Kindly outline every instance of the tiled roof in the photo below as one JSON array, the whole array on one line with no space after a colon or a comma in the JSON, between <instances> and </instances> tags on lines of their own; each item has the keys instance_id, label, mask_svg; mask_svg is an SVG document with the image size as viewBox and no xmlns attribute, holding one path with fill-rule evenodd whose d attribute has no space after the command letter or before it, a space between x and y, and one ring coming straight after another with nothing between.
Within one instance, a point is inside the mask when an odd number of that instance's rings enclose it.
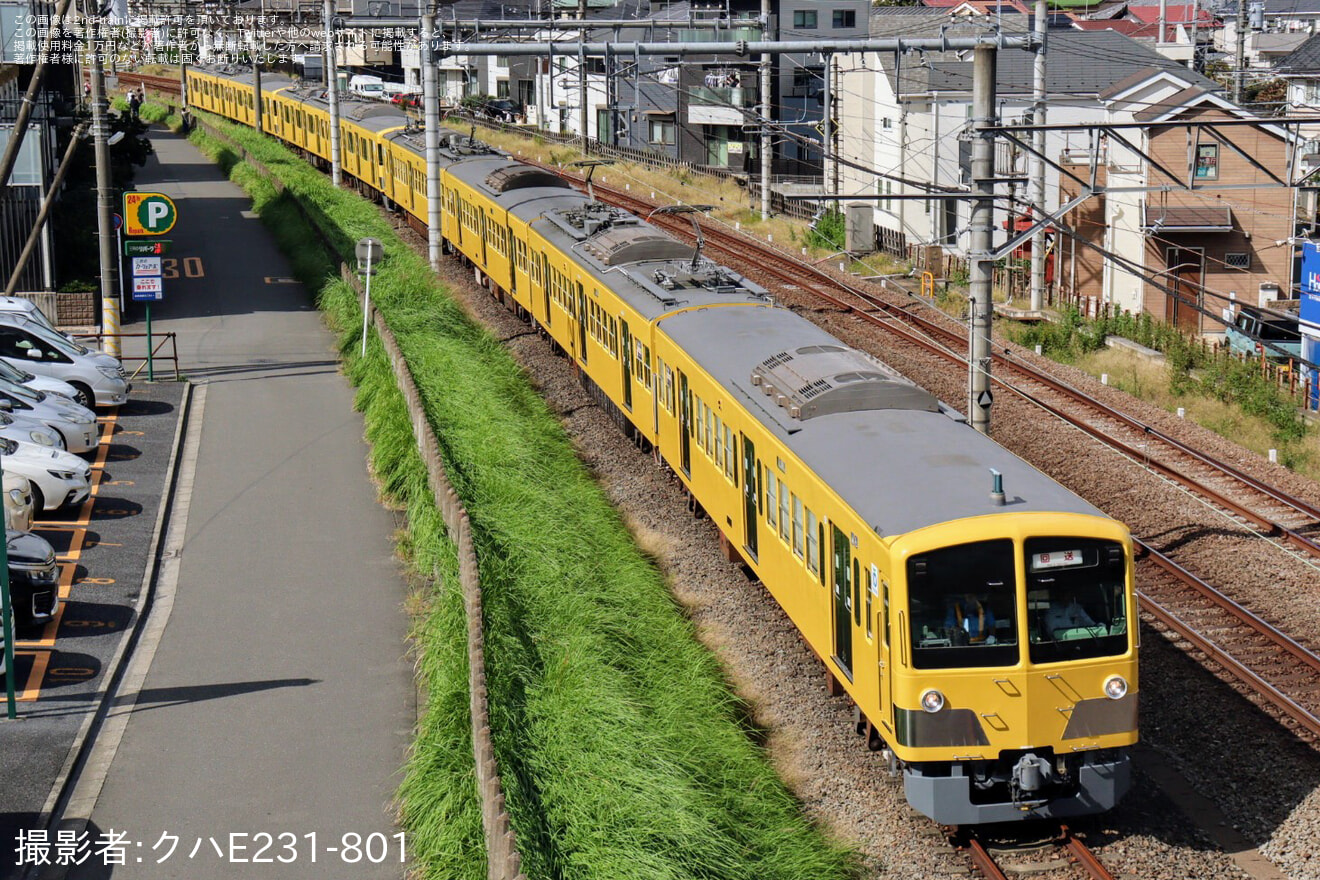
<instances>
[{"instance_id":1,"label":"tiled roof","mask_svg":"<svg viewBox=\"0 0 1320 880\"><path fill-rule=\"evenodd\" d=\"M1165 22L1171 24L1190 23L1194 20L1192 12L1194 5L1167 5L1165 12ZM1151 6L1137 6L1129 8L1129 14L1139 21L1147 23L1156 23L1159 18L1159 7ZM1214 17L1208 10L1197 8L1197 13L1195 19L1200 25L1214 20Z\"/></svg>"},{"instance_id":2,"label":"tiled roof","mask_svg":"<svg viewBox=\"0 0 1320 880\"><path fill-rule=\"evenodd\" d=\"M1181 81L1209 90L1219 89L1217 84L1177 62L1163 57L1144 45L1111 30L1092 32L1065 30L1051 33L1049 40L1049 63L1046 70L1048 91L1054 94L1097 95L1130 78L1137 82L1162 69L1175 72ZM971 61L960 59L956 53L927 53L924 64L916 57L905 59L899 67L903 80L901 88L904 94L924 94L932 91L965 92L971 89ZM998 54L997 89L999 95L1030 94L1033 88L1033 52L1005 50ZM892 85L896 74L892 64L885 64Z\"/></svg>"},{"instance_id":3,"label":"tiled roof","mask_svg":"<svg viewBox=\"0 0 1320 880\"><path fill-rule=\"evenodd\" d=\"M1320 35L1313 35L1299 46L1290 54L1279 61L1275 68L1276 72L1295 74L1320 74Z\"/></svg>"}]
</instances>

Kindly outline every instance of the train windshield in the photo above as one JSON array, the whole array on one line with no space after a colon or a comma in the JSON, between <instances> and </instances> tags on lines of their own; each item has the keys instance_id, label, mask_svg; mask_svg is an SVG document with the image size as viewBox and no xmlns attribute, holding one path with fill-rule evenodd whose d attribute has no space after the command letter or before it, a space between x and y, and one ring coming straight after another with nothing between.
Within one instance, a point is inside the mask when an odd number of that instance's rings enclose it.
<instances>
[{"instance_id":1,"label":"train windshield","mask_svg":"<svg viewBox=\"0 0 1320 880\"><path fill-rule=\"evenodd\" d=\"M1025 543L1027 579L1027 616L1030 660L1035 664L1088 658L1121 655L1127 650L1128 610L1125 603L1126 561L1123 546L1115 542L1094 539L1049 537L1028 539Z\"/></svg>"},{"instance_id":2,"label":"train windshield","mask_svg":"<svg viewBox=\"0 0 1320 880\"><path fill-rule=\"evenodd\" d=\"M1002 539L951 546L909 558L907 569L909 589L914 668L925 669L1007 666L1018 663L1015 549L1012 540Z\"/></svg>"}]
</instances>

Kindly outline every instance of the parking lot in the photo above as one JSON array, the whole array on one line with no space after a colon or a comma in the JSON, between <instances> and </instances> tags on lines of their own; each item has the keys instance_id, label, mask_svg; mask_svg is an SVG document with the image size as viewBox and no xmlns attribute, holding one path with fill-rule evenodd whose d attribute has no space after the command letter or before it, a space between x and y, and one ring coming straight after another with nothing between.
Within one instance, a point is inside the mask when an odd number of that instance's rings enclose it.
<instances>
[{"instance_id":1,"label":"parking lot","mask_svg":"<svg viewBox=\"0 0 1320 880\"><path fill-rule=\"evenodd\" d=\"M0 787L0 824L11 842L19 829L38 827L42 812L49 809L52 784L66 772L81 728L88 723L146 600L144 585L176 437L180 429L185 386L174 383L148 384L137 382L129 403L118 409L98 412L101 444L89 457L93 471L91 496L78 507L38 515L33 531L50 542L58 555L60 606L56 617L45 625L22 628L15 633L15 676L18 720L0 722L6 748L0 750L0 770L6 783Z\"/></svg>"}]
</instances>

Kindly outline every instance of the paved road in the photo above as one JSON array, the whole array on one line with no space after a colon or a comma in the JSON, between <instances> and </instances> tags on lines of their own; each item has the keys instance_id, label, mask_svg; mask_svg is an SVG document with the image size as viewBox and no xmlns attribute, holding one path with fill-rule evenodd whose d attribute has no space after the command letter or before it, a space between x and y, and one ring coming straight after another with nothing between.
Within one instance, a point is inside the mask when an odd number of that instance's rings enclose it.
<instances>
[{"instance_id":1,"label":"paved road","mask_svg":"<svg viewBox=\"0 0 1320 880\"><path fill-rule=\"evenodd\" d=\"M172 233L175 278L165 281L166 301L153 307L153 330L176 332L184 371L198 386L200 426L183 461L192 478L180 553L165 574L178 574L176 587L165 590L168 619L140 688L131 677L116 718L123 734L93 807L87 838L94 844L122 833L122 845L70 872L72 878L402 877L390 804L415 718L415 699L405 649L404 580L392 555L393 518L377 503L366 469L361 417L353 411L351 387L339 373L333 343L305 289L286 280L291 273L241 193L183 139L157 132L154 156L138 177L138 189L160 191L175 199L180 219ZM344 834L390 843L384 864L344 864ZM123 330L140 330L140 308L130 309ZM103 863L120 851L124 865ZM281 861L243 864L254 857Z\"/></svg>"}]
</instances>

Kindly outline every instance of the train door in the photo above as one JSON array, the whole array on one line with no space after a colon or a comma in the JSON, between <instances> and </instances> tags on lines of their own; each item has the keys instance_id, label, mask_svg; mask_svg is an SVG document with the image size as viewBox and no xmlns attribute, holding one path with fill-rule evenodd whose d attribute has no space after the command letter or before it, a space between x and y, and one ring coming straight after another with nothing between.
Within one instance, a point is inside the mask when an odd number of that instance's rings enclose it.
<instances>
[{"instance_id":1,"label":"train door","mask_svg":"<svg viewBox=\"0 0 1320 880\"><path fill-rule=\"evenodd\" d=\"M759 550L758 545L758 524L760 520L758 513L759 483L759 471L753 442L744 434L742 438L742 454L745 536L745 547L753 560L757 560Z\"/></svg>"},{"instance_id":2,"label":"train door","mask_svg":"<svg viewBox=\"0 0 1320 880\"><path fill-rule=\"evenodd\" d=\"M848 538L836 525L831 525L832 539L832 571L834 602L834 660L851 681L852 652L853 570L851 563L851 549Z\"/></svg>"},{"instance_id":3,"label":"train door","mask_svg":"<svg viewBox=\"0 0 1320 880\"><path fill-rule=\"evenodd\" d=\"M541 275L542 292L544 301L546 328L552 327L552 317L550 287L550 273L548 257L542 252L541 257L542 266Z\"/></svg>"},{"instance_id":4,"label":"train door","mask_svg":"<svg viewBox=\"0 0 1320 880\"><path fill-rule=\"evenodd\" d=\"M685 475L690 476L691 452L691 422L692 416L691 397L686 376L680 369L678 373L679 383L679 432L681 468Z\"/></svg>"},{"instance_id":5,"label":"train door","mask_svg":"<svg viewBox=\"0 0 1320 880\"><path fill-rule=\"evenodd\" d=\"M622 366L623 398L625 407L631 411L633 403L632 396L632 368L631 363L632 341L627 322L620 318L620 338L622 350L620 356Z\"/></svg>"},{"instance_id":6,"label":"train door","mask_svg":"<svg viewBox=\"0 0 1320 880\"><path fill-rule=\"evenodd\" d=\"M518 290L518 273L519 265L516 256L518 252L518 242L515 240L513 230L511 226L506 225L506 242L508 242L508 249L510 288L510 293L516 297Z\"/></svg>"},{"instance_id":7,"label":"train door","mask_svg":"<svg viewBox=\"0 0 1320 880\"><path fill-rule=\"evenodd\" d=\"M481 249L481 257L483 269L489 269L489 261L487 251L487 220L484 208L476 208L480 217L480 225L479 234Z\"/></svg>"},{"instance_id":8,"label":"train door","mask_svg":"<svg viewBox=\"0 0 1320 880\"><path fill-rule=\"evenodd\" d=\"M585 292L581 282L576 282L576 307L577 333L579 349L578 355L583 364L587 364L586 327L586 320L587 310Z\"/></svg>"}]
</instances>

